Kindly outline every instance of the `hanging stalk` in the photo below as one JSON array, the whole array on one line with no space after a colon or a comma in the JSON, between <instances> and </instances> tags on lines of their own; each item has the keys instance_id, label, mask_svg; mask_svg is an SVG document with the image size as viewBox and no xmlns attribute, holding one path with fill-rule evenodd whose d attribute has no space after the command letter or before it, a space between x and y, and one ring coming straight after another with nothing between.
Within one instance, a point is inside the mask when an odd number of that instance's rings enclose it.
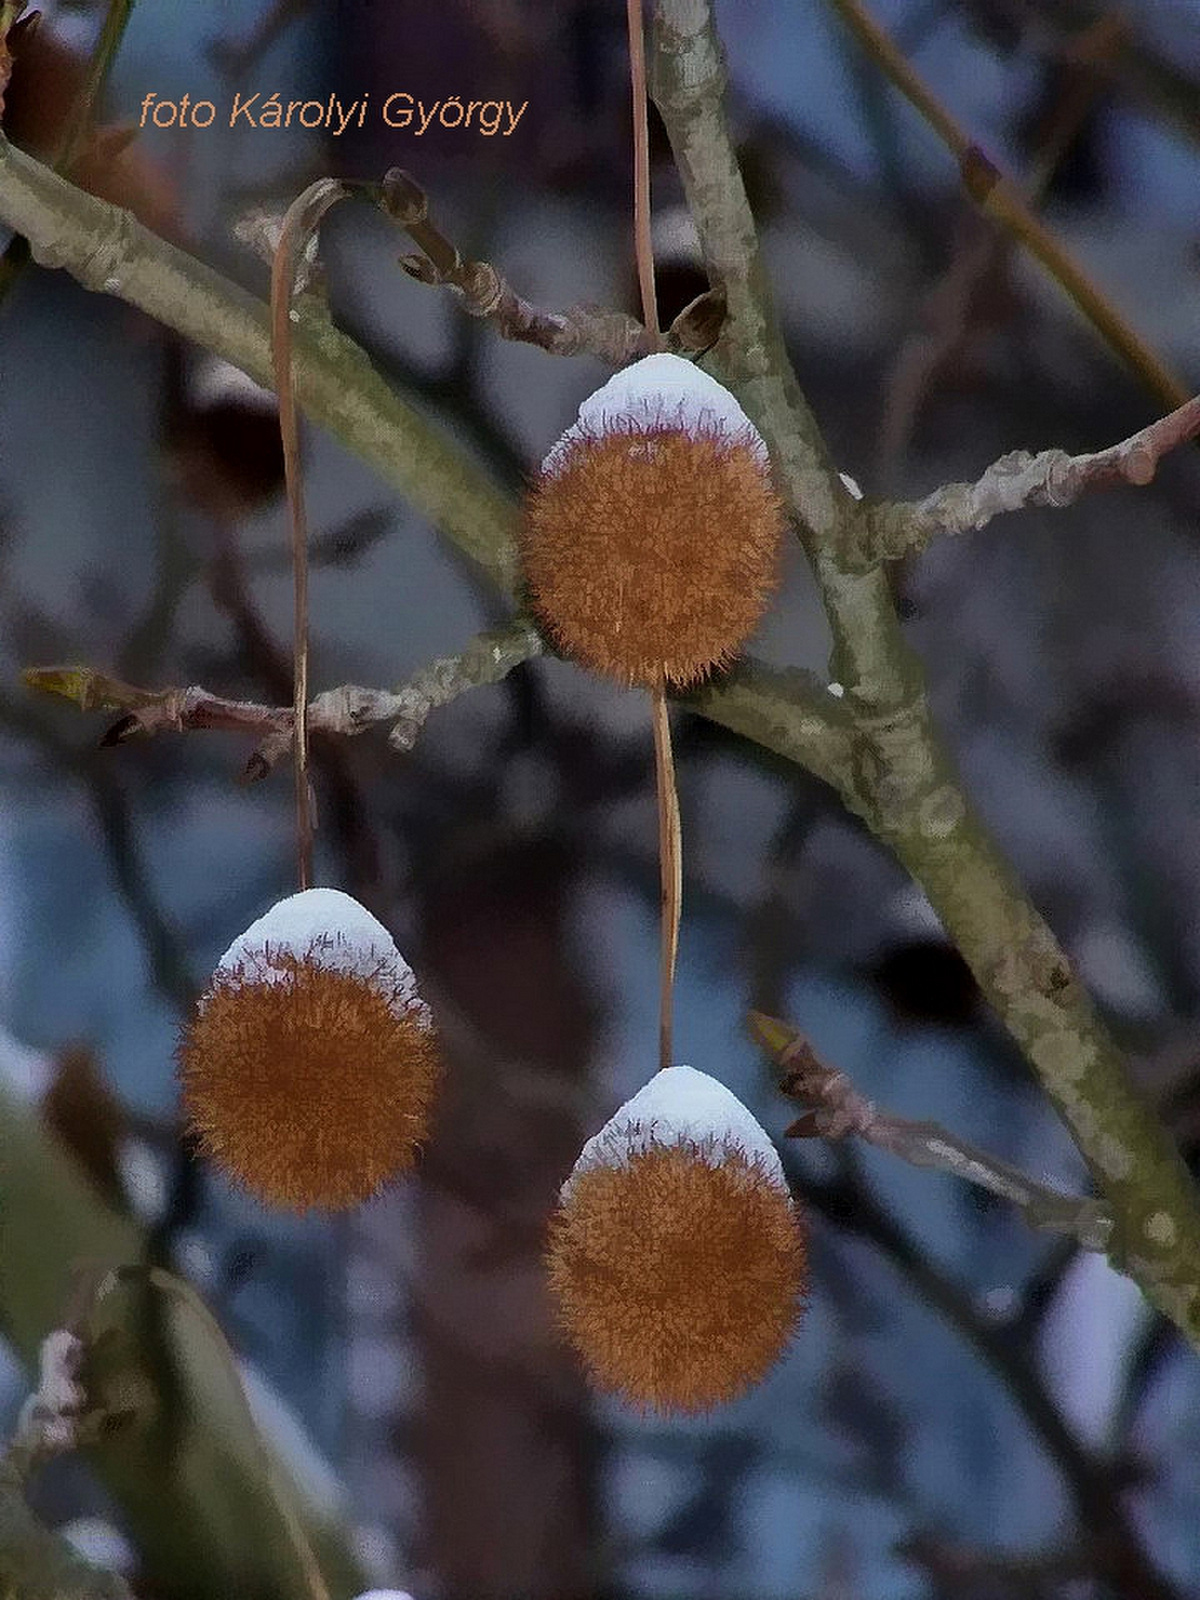
<instances>
[{"instance_id":1,"label":"hanging stalk","mask_svg":"<svg viewBox=\"0 0 1200 1600\"><path fill-rule=\"evenodd\" d=\"M661 945L659 1051L660 1070L673 1065L673 1000L682 897L682 867L680 817L664 680L661 675L651 691L659 835ZM641 0L626 0L633 115L634 171L634 222L637 268L644 323L660 349L662 343L657 309L650 218L650 172L644 34Z\"/></svg>"},{"instance_id":2,"label":"hanging stalk","mask_svg":"<svg viewBox=\"0 0 1200 1600\"><path fill-rule=\"evenodd\" d=\"M297 268L302 254L328 209L354 191L336 179L320 179L308 188L288 207L271 264L271 351L277 394L291 537L294 595L293 659L293 725L298 887L307 890L312 882L313 823L308 771L308 597L307 524L299 457L298 427L292 364L292 306Z\"/></svg>"}]
</instances>

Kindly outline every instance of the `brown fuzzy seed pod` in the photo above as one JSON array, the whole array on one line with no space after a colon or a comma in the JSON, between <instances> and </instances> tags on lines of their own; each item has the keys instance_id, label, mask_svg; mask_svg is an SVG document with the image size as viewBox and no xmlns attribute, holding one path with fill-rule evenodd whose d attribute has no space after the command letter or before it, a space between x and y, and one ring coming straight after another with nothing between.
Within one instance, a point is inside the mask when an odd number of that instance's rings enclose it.
<instances>
[{"instance_id":1,"label":"brown fuzzy seed pod","mask_svg":"<svg viewBox=\"0 0 1200 1600\"><path fill-rule=\"evenodd\" d=\"M202 1147L232 1179L266 1203L294 1210L348 1207L370 1198L385 1181L413 1167L440 1068L428 1010L416 996L412 974L381 925L348 897L329 890L311 890L283 901L235 942L220 963L181 1042L178 1054L186 1113Z\"/></svg>"},{"instance_id":2,"label":"brown fuzzy seed pod","mask_svg":"<svg viewBox=\"0 0 1200 1600\"><path fill-rule=\"evenodd\" d=\"M658 354L628 368L583 404L578 421L551 452L527 500L520 545L534 607L559 649L594 670L626 684L689 686L732 661L759 620L776 581L784 512L770 477L764 445L730 393L679 357Z\"/></svg>"},{"instance_id":3,"label":"brown fuzzy seed pod","mask_svg":"<svg viewBox=\"0 0 1200 1600\"><path fill-rule=\"evenodd\" d=\"M799 1213L767 1161L736 1139L659 1138L654 1130L635 1122L624 1127L628 1148L621 1157L612 1148L580 1164L567 1186L550 1234L549 1275L564 1330L581 1355L595 1384L645 1411L696 1413L729 1401L763 1378L783 1353L803 1308L806 1279L806 1243Z\"/></svg>"}]
</instances>

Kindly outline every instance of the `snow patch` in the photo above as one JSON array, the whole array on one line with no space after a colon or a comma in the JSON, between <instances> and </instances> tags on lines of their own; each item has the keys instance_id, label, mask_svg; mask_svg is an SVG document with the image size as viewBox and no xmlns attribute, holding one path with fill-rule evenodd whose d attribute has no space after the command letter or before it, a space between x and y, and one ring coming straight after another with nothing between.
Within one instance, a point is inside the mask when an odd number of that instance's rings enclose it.
<instances>
[{"instance_id":1,"label":"snow patch","mask_svg":"<svg viewBox=\"0 0 1200 1600\"><path fill-rule=\"evenodd\" d=\"M415 975L385 927L353 897L334 889L312 887L279 901L233 941L218 963L216 971L228 971L244 963L251 964L265 952L290 954L326 969L352 973L369 978L382 971L399 991L393 1008L397 1014L416 1015L421 1027L432 1027L432 1014L417 993ZM268 968L264 976L269 982L284 977Z\"/></svg>"},{"instance_id":2,"label":"snow patch","mask_svg":"<svg viewBox=\"0 0 1200 1600\"><path fill-rule=\"evenodd\" d=\"M55 1063L52 1054L24 1045L0 1025L0 1080L26 1104L37 1104L53 1085Z\"/></svg>"},{"instance_id":3,"label":"snow patch","mask_svg":"<svg viewBox=\"0 0 1200 1600\"><path fill-rule=\"evenodd\" d=\"M770 1138L742 1102L717 1080L685 1064L657 1072L584 1146L561 1193L565 1201L574 1178L596 1165L621 1166L653 1145L694 1144L708 1164L718 1166L730 1146L759 1166L770 1181L789 1193L781 1162Z\"/></svg>"},{"instance_id":4,"label":"snow patch","mask_svg":"<svg viewBox=\"0 0 1200 1600\"><path fill-rule=\"evenodd\" d=\"M678 356L664 353L647 356L618 372L580 404L577 421L561 437L543 461L543 472L559 467L576 441L616 430L631 423L639 426L674 425L694 435L720 433L743 442L765 466L769 458L764 440L730 391L694 364Z\"/></svg>"}]
</instances>

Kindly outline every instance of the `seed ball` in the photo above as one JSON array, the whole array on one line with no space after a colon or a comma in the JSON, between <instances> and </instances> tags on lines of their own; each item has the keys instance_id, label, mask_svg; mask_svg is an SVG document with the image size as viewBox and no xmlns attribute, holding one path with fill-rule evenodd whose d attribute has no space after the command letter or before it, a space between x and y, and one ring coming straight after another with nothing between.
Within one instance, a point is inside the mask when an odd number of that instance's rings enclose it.
<instances>
[{"instance_id":1,"label":"seed ball","mask_svg":"<svg viewBox=\"0 0 1200 1600\"><path fill-rule=\"evenodd\" d=\"M221 960L177 1051L185 1111L202 1150L239 1185L269 1205L295 1210L350 1207L371 1197L385 1181L412 1168L424 1133L440 1063L430 1013L417 994L413 973L382 924L348 895L317 888L281 901L234 942Z\"/></svg>"},{"instance_id":2,"label":"seed ball","mask_svg":"<svg viewBox=\"0 0 1200 1600\"><path fill-rule=\"evenodd\" d=\"M666 354L647 357L621 372L582 404L577 421L552 448L527 499L520 539L524 566L534 608L559 649L593 670L627 684L690 686L733 660L760 619L776 582L784 519L781 501L772 484L765 444L730 392L687 361Z\"/></svg>"},{"instance_id":3,"label":"seed ball","mask_svg":"<svg viewBox=\"0 0 1200 1600\"><path fill-rule=\"evenodd\" d=\"M806 1284L806 1237L773 1148L748 1111L716 1081L685 1066L662 1072L587 1145L568 1181L550 1231L549 1276L563 1329L580 1354L595 1385L644 1411L695 1413L734 1399L766 1375L784 1352L802 1311Z\"/></svg>"}]
</instances>

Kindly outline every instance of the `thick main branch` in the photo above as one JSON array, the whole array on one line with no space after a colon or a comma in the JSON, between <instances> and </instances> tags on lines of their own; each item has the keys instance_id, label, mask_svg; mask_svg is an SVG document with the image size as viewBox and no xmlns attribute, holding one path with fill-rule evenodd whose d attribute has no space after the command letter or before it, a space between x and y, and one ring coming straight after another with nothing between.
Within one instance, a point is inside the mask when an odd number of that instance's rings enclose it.
<instances>
[{"instance_id":1,"label":"thick main branch","mask_svg":"<svg viewBox=\"0 0 1200 1600\"><path fill-rule=\"evenodd\" d=\"M791 371L773 308L752 217L733 151L723 103L724 67L709 0L658 0L655 10L655 95L679 165L710 273L728 297L727 331L714 352L724 376L766 439L789 502L805 531L835 640L834 674L843 684L856 731L853 794L868 820L922 887L997 1012L1027 1055L1072 1132L1113 1212L1112 1255L1200 1348L1200 1210L1195 1189L1172 1139L1132 1086L1123 1061L1061 950L970 806L931 722L920 665L902 637L885 573L854 571L853 552L862 549L864 508L839 489L816 424Z\"/></svg>"}]
</instances>

